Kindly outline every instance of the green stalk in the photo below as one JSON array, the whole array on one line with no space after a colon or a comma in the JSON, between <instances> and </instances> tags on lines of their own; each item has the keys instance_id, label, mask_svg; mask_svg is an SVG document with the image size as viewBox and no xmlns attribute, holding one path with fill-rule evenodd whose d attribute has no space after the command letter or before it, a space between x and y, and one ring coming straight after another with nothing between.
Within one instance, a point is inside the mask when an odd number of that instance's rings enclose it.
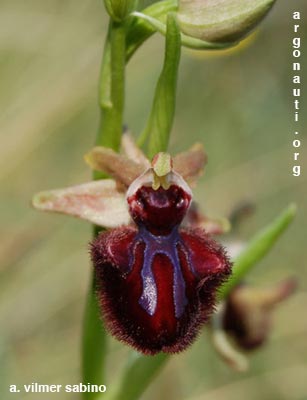
<instances>
[{"instance_id":1,"label":"green stalk","mask_svg":"<svg viewBox=\"0 0 307 400\"><path fill-rule=\"evenodd\" d=\"M101 145L111 148L116 151L119 150L122 131L124 103L125 73L125 58L126 54L125 47L125 28L123 23L111 22L105 45L100 78L99 102L101 110L101 120L96 140L96 145ZM83 326L82 361L82 380L84 384L90 383L100 385L105 383L105 364L107 344L106 341L106 333L99 315L99 307L95 291L95 278L93 273L87 301ZM100 397L98 393L90 392L83 395L84 400L94 400ZM94 172L93 179L99 179L103 178L101 173ZM94 226L94 237L98 234L99 228Z\"/></svg>"},{"instance_id":2,"label":"green stalk","mask_svg":"<svg viewBox=\"0 0 307 400\"><path fill-rule=\"evenodd\" d=\"M107 400L135 400L140 398L140 397L150 384L160 370L165 364L169 358L169 355L163 353L153 356L145 356L135 352L131 352L131 355L125 369L121 380L113 395Z\"/></svg>"},{"instance_id":3,"label":"green stalk","mask_svg":"<svg viewBox=\"0 0 307 400\"><path fill-rule=\"evenodd\" d=\"M91 286L89 289L87 302L84 315L83 340L83 349L82 378L82 382L85 384L104 384L104 367L105 363L107 346L106 335L103 325L100 319L98 303L94 289L95 283L93 277ZM89 400L93 400L97 397L97 393L90 393L83 393L83 398Z\"/></svg>"},{"instance_id":4,"label":"green stalk","mask_svg":"<svg viewBox=\"0 0 307 400\"><path fill-rule=\"evenodd\" d=\"M109 31L105 48L103 62L101 70L100 98L101 112L101 121L96 141L96 145L105 146L117 151L119 150L122 131L124 103L125 71L125 61L126 53L125 49L126 33L125 27L123 23L112 22ZM110 45L110 54L109 52Z\"/></svg>"},{"instance_id":5,"label":"green stalk","mask_svg":"<svg viewBox=\"0 0 307 400\"><path fill-rule=\"evenodd\" d=\"M102 110L106 110L112 108L111 91L111 40L112 22L110 22L104 47L103 52L103 56L101 64L100 74L99 91L99 103L102 115ZM98 133L97 137L97 141L102 140L105 136L103 133L101 136L101 129L103 129L103 124L101 120L101 128Z\"/></svg>"}]
</instances>

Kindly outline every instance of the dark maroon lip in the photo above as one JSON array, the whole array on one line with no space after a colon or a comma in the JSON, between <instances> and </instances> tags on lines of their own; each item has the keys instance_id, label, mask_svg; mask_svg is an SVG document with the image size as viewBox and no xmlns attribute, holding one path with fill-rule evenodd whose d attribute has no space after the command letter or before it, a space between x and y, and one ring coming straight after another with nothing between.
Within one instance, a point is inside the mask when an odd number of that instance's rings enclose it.
<instances>
[{"instance_id":1,"label":"dark maroon lip","mask_svg":"<svg viewBox=\"0 0 307 400\"><path fill-rule=\"evenodd\" d=\"M208 319L214 309L216 289L230 274L231 265L223 249L201 229L181 230L180 225L189 208L193 196L178 185L173 184L168 188L159 187L156 191L150 186L142 185L131 195L127 198L130 214L137 227L122 227L103 233L92 243L91 251L96 273L97 291L105 324L114 336L145 354L154 354L161 352L175 353L183 350L191 344L202 326Z\"/></svg>"},{"instance_id":2,"label":"dark maroon lip","mask_svg":"<svg viewBox=\"0 0 307 400\"><path fill-rule=\"evenodd\" d=\"M145 354L154 354L161 352L175 353L184 350L192 343L203 324L208 320L214 308L217 287L230 275L230 263L222 248L202 231L193 229L187 230L175 229L170 236L156 236L143 229L123 227L102 233L92 244L92 257L95 267L97 282L97 292L106 326L114 336Z\"/></svg>"}]
</instances>

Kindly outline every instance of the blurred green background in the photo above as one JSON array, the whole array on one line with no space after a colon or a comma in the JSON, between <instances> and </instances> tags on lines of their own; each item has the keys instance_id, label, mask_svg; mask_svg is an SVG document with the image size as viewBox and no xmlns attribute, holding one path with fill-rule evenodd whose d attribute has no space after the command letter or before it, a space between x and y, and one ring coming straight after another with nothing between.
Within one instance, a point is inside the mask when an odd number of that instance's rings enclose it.
<instances>
[{"instance_id":1,"label":"blurred green background","mask_svg":"<svg viewBox=\"0 0 307 400\"><path fill-rule=\"evenodd\" d=\"M0 399L76 399L78 395L60 394L38 394L8 395L8 385L29 383L72 384L79 382L81 321L91 269L88 256L88 243L92 230L87 223L62 216L42 214L31 209L30 202L33 193L45 189L68 186L89 180L91 173L81 157L93 145L98 123L97 86L101 56L107 21L101 0L2 0L0 6L0 130L1 134L0 159L1 196L0 285ZM249 373L239 374L232 371L215 355L206 331L188 351L171 359L167 366L144 395L143 400L163 399L220 400L307 400L307 329L306 306L307 301L306 238L307 213L306 204L306 142L301 149L302 176L296 178L292 176L294 134L292 84L292 66L293 10L301 11L303 19L301 23L303 78L302 90L305 84L307 59L306 49L307 5L305 0L290 1L280 0L256 34L237 49L221 53L184 51L180 69L177 110L170 149L174 154L197 141L203 141L209 157L209 163L194 195L210 215L226 215L241 201L252 201L256 206L256 212L242 226L239 232L240 238L247 239L272 219L289 203L295 201L300 208L296 220L266 259L257 266L249 277L250 282L265 286L289 276L298 276L300 290L274 314L274 330L267 345L251 356L251 367ZM154 86L161 67L164 40L157 34L141 48L129 64L127 74L126 121L134 133L138 133L144 125L151 104ZM112 339L108 365L109 387L119 373L128 353L127 348ZM302 95L299 130L302 140L306 127L306 97Z\"/></svg>"}]
</instances>

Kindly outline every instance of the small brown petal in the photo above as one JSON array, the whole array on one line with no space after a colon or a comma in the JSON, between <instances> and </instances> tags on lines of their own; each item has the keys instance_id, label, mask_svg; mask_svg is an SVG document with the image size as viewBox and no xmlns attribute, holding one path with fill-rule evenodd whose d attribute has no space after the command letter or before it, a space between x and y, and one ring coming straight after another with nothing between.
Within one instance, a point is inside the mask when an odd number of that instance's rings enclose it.
<instances>
[{"instance_id":1,"label":"small brown petal","mask_svg":"<svg viewBox=\"0 0 307 400\"><path fill-rule=\"evenodd\" d=\"M89 164L91 168L95 170L104 172L112 176L116 180L122 183L127 187L139 176L145 171L144 166L136 162L131 160L125 156L117 153L111 149L103 147L94 147L90 152L85 155L85 161Z\"/></svg>"},{"instance_id":2,"label":"small brown petal","mask_svg":"<svg viewBox=\"0 0 307 400\"><path fill-rule=\"evenodd\" d=\"M187 151L177 154L173 159L173 169L186 180L190 183L194 181L198 176L200 176L207 161L207 157L204 150L203 145L199 143L196 143Z\"/></svg>"}]
</instances>

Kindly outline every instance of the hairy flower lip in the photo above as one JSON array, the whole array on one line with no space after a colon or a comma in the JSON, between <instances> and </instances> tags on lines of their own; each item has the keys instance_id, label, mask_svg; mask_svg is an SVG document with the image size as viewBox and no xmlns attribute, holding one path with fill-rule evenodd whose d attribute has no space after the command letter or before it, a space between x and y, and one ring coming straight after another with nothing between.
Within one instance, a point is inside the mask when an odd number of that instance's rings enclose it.
<instances>
[{"instance_id":1,"label":"hairy flower lip","mask_svg":"<svg viewBox=\"0 0 307 400\"><path fill-rule=\"evenodd\" d=\"M196 338L202 326L212 314L216 297L216 288L227 279L231 271L231 265L222 247L200 229L183 229L181 234L183 240L192 245L194 266L198 272L195 282L189 281L189 309L178 321L175 330L162 330L159 334L155 333L151 318L138 304L138 297L141 292L140 273L138 269L141 264L139 258L143 251L139 247L138 256L133 258L136 262L136 267L131 269L127 267L125 254L132 244L126 247L128 242L133 244L129 238L137 233L136 228L118 228L109 232L103 232L92 244L92 258L96 272L97 292L103 312L103 318L109 331L119 340L131 346L146 355L153 355L163 352L173 354L185 350ZM137 322L135 314L129 315L136 306L138 310L137 314L142 322ZM127 304L123 299L131 293L138 293L131 298ZM165 282L172 282L164 279L158 278L158 287ZM163 320L162 307L155 317ZM196 250L201 243L201 251L199 255ZM184 263L185 272L190 268ZM167 319L171 318L172 312L169 311ZM204 265L204 254L208 258ZM140 291L135 292L136 283ZM160 268L155 271L166 271ZM170 264L167 269L170 273ZM219 260L216 265L214 260ZM122 243L126 243L123 248ZM212 261L208 263L212 256Z\"/></svg>"}]
</instances>

